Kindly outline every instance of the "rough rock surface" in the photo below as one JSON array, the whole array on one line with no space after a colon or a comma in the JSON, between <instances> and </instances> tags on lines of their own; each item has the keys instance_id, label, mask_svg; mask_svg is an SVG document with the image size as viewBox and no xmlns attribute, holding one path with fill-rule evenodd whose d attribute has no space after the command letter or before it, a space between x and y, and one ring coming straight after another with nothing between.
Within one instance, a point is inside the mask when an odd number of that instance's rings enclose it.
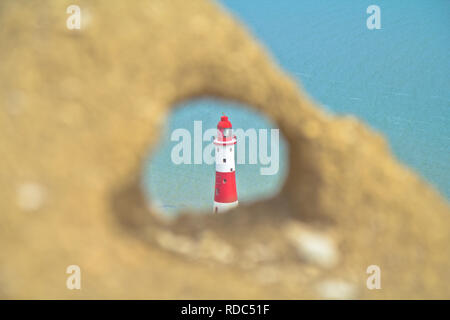
<instances>
[{"instance_id":1,"label":"rough rock surface","mask_svg":"<svg viewBox=\"0 0 450 320\"><path fill-rule=\"evenodd\" d=\"M0 298L424 298L450 298L450 266L449 243L450 211L447 203L427 184L393 158L383 138L352 117L332 117L321 111L292 80L275 65L265 51L238 23L216 4L206 1L116 1L77 1L82 10L82 30L68 30L66 9L73 1L10 1L0 2ZM206 217L187 214L172 222L163 220L150 211L140 189L141 168L171 109L179 102L203 96L209 96L241 102L267 115L280 127L290 146L290 174L280 194L273 199L241 206L230 214ZM65 269L72 264L80 265L82 274L82 290L67 290ZM368 290L366 268L373 264L381 267L381 290Z\"/></svg>"}]
</instances>

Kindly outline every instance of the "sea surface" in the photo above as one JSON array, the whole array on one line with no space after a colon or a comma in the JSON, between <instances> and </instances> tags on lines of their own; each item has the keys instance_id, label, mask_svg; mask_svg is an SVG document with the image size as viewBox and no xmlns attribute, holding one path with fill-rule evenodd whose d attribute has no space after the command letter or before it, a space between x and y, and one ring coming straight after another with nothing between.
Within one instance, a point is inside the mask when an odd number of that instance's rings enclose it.
<instances>
[{"instance_id":1,"label":"sea surface","mask_svg":"<svg viewBox=\"0 0 450 320\"><path fill-rule=\"evenodd\" d=\"M396 157L416 171L445 197L450 200L450 0L393 0L385 1L343 0L335 1L305 0L301 1L239 0L224 0L218 2L245 24L250 32L266 47L276 62L288 73L325 109L334 114L353 114L386 137ZM159 207L170 213L191 207L208 211L212 208L214 177L214 165L174 165L170 160L171 149L177 142L170 142L170 132L176 128L185 128L193 131L193 120L202 120L204 127L215 127L222 112L228 115L235 128L272 128L272 123L250 110L228 103L210 100L188 102L181 106L170 117L166 132L157 151L150 157L144 173L143 187ZM259 175L259 165L237 165L238 198L242 201L250 201L276 193L282 184L286 174L286 164L287 146L282 142L280 172L272 177ZM369 30L366 25L368 5L377 4L381 10L381 30Z\"/></svg>"}]
</instances>

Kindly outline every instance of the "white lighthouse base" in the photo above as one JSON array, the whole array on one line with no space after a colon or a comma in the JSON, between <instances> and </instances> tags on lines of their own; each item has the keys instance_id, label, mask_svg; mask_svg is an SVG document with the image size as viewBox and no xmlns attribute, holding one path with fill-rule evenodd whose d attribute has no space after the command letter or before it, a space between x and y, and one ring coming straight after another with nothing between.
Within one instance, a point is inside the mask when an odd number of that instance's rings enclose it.
<instances>
[{"instance_id":1,"label":"white lighthouse base","mask_svg":"<svg viewBox=\"0 0 450 320\"><path fill-rule=\"evenodd\" d=\"M225 203L215 202L214 200L213 212L216 213L222 213L235 207L238 206L238 201L233 202L229 203Z\"/></svg>"}]
</instances>

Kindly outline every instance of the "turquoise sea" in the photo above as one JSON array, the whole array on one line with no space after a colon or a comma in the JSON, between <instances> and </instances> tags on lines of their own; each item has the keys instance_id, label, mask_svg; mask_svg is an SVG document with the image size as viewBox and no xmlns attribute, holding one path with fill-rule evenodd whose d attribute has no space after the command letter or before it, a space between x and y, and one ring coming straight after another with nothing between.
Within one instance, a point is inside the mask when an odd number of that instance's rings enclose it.
<instances>
[{"instance_id":1,"label":"turquoise sea","mask_svg":"<svg viewBox=\"0 0 450 320\"><path fill-rule=\"evenodd\" d=\"M386 136L395 155L438 189L446 198L450 197L450 0L396 0L382 1L346 0L334 1L306 0L302 1L238 0L224 0L219 3L246 25L249 30L269 51L277 63L306 89L308 93L328 111L335 114L353 114ZM174 112L169 120L166 136L161 139L161 144L149 161L144 173L144 187L161 208L169 212L174 212L187 207L210 209L213 199L214 165L173 165L170 160L171 149L176 143L170 141L170 132L176 128L185 128L193 131L193 120L202 120L204 128L214 128L222 112L228 115L235 128L270 128L271 124L250 110L239 108L232 104L202 99L185 104ZM240 165L236 167L239 201L248 201L275 193L282 183L285 174L286 146L281 145L281 170L276 176L260 176L258 165ZM368 30L366 26L367 6L377 4L381 10L381 30Z\"/></svg>"}]
</instances>

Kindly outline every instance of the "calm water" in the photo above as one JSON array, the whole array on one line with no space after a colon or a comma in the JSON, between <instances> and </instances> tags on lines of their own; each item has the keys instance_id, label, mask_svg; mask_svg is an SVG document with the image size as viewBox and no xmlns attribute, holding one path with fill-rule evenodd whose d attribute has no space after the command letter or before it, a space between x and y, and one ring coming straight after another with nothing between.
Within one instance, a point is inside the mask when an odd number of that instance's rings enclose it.
<instances>
[{"instance_id":1,"label":"calm water","mask_svg":"<svg viewBox=\"0 0 450 320\"><path fill-rule=\"evenodd\" d=\"M266 0L251 1L223 0L221 4L247 25L250 32L258 38L271 53L275 60L303 86L325 109L337 114L353 114L386 136L396 156L418 172L444 195L450 199L450 0L445 0L333 1L306 0L277 2ZM174 144L164 143L149 166L150 172L145 172L145 184L150 194L160 200L161 205L174 209L181 206L210 207L213 195L214 167L195 165L190 171L168 164L167 155ZM195 109L178 109L169 122L169 128L183 127L192 128L192 120L201 120L210 122L213 128L217 122L217 113L228 112L235 127L269 126L264 120L253 120L254 114L210 101L187 104ZM240 199L250 199L276 191L283 178L283 173L269 177L259 175L257 166L238 166L238 190ZM366 7L376 3L381 9L381 30L368 30L366 26ZM247 178L253 178L250 186Z\"/></svg>"}]
</instances>

